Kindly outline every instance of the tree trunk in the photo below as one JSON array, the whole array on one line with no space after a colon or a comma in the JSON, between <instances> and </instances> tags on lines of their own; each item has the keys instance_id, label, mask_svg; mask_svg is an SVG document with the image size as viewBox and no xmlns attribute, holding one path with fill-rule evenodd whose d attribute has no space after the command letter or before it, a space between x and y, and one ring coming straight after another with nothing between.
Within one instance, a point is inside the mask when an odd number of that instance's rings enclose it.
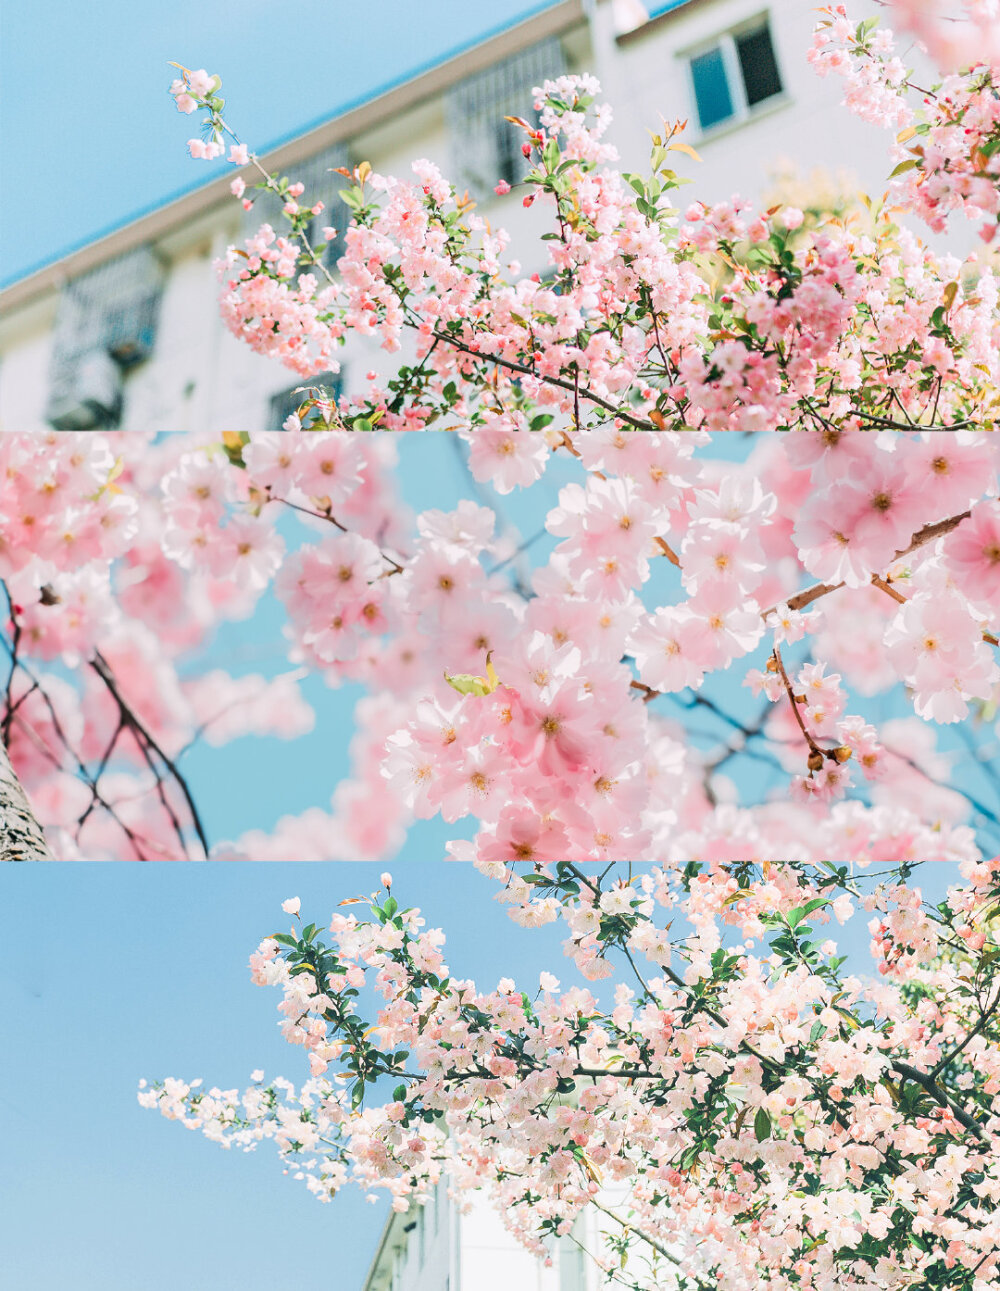
<instances>
[{"instance_id":1,"label":"tree trunk","mask_svg":"<svg viewBox=\"0 0 1000 1291\"><path fill-rule=\"evenodd\" d=\"M0 862L15 861L50 861L54 860L46 844L42 830L33 813L25 793L10 764L6 749L0 740Z\"/></svg>"}]
</instances>

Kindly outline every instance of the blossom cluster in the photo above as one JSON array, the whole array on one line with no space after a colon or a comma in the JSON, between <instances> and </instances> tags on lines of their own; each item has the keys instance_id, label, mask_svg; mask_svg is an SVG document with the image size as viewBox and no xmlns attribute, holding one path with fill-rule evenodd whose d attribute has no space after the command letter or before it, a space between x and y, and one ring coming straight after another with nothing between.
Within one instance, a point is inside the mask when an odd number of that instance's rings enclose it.
<instances>
[{"instance_id":1,"label":"blossom cluster","mask_svg":"<svg viewBox=\"0 0 1000 1291\"><path fill-rule=\"evenodd\" d=\"M996 633L1000 583L1000 511L993 440L975 432L842 432L759 438L746 462L720 469L709 435L598 430L572 435L549 428L468 431L467 467L497 504L470 501L409 517L395 493L393 436L319 431L152 441L56 436L57 451L8 436L7 473L20 504L0 519L5 546L13 659L7 726L12 759L48 826L100 854L136 851L128 831L89 805L108 788L125 813L154 813L163 849L170 814L154 793L133 788L203 735L210 741L271 732L293 738L313 724L298 681L315 671L330 685L361 684L349 778L335 788L332 802L216 849L224 857L381 859L394 853L413 818L467 819L479 831L449 851L494 873L516 859L647 860L718 855L972 857L976 847L967 821L991 829L989 810L950 776L933 738L906 725L966 723L989 708L1000 685ZM227 618L246 617L273 594L285 615L290 671L274 678L187 675L184 660ZM709 751L695 743L675 714L713 699L718 677L730 670L764 705L757 720L723 714L730 735ZM724 768L748 748L786 768L773 800L741 805ZM514 489L537 499L551 550L535 562L497 508ZM880 723L863 701L898 687L913 704ZM508 894L523 922L546 921L551 908L514 883Z\"/></svg>"},{"instance_id":2,"label":"blossom cluster","mask_svg":"<svg viewBox=\"0 0 1000 1291\"><path fill-rule=\"evenodd\" d=\"M279 195L289 227L283 236L267 223L220 263L223 317L240 338L306 377L337 366L337 349L357 334L402 357L393 380L312 409L327 427L499 431L527 427L726 430L963 428L995 417L998 319L996 277L975 259L933 254L882 204L844 219L832 212L809 218L791 205L756 213L744 199L674 206L680 179L668 163L691 149L670 130L655 137L649 177L619 172L615 150L604 138L610 118L594 77L563 77L536 88L537 125L515 119L530 166L523 202L549 211L552 224L528 271L509 255L509 235L478 214L429 160L416 160L409 179L379 174L366 162L346 173L344 252L332 270L311 241L314 210L300 183L269 173L238 143L263 176L258 186ZM902 126L894 185L900 201L939 229L955 204L995 222L1000 200L994 180L994 91L971 76L953 96L934 99L928 120L913 124L904 65L893 55L892 35L867 22L855 28L838 8L821 21L811 56L818 72L846 75L848 104L867 118ZM233 136L211 95L194 95L210 130ZM233 191L248 205L245 181L239 177Z\"/></svg>"},{"instance_id":3,"label":"blossom cluster","mask_svg":"<svg viewBox=\"0 0 1000 1291\"><path fill-rule=\"evenodd\" d=\"M256 517L220 444L208 437L66 434L3 436L0 448L4 493L0 514L0 577L6 596L5 647L9 662L1 727L10 758L58 858L186 859L209 850L177 759L199 738L215 746L249 734L294 739L311 729L315 716L299 690L303 672L232 674L221 667L191 673L190 661L226 620L248 617L280 565L284 543L272 524ZM373 441L358 453L372 464L367 516L376 521L379 446Z\"/></svg>"},{"instance_id":4,"label":"blossom cluster","mask_svg":"<svg viewBox=\"0 0 1000 1291\"><path fill-rule=\"evenodd\" d=\"M981 237L987 244L995 240L1000 214L999 165L1000 119L997 109L996 75L1000 66L996 4L991 0L973 0L958 7L905 0L894 0L894 10L902 31L914 34L947 74L930 89L916 85L901 56L904 51L895 33L871 18L855 26L843 6L825 9L809 57L819 74L835 73L845 79L845 104L862 119L897 130L893 151L892 196L936 231L943 232L953 211L976 223Z\"/></svg>"}]
</instances>

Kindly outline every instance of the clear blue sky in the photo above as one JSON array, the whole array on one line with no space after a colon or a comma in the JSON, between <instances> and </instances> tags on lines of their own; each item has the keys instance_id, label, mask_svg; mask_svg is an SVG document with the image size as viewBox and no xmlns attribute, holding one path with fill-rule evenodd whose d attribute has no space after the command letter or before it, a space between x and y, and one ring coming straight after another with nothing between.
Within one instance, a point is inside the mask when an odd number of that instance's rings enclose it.
<instances>
[{"instance_id":1,"label":"clear blue sky","mask_svg":"<svg viewBox=\"0 0 1000 1291\"><path fill-rule=\"evenodd\" d=\"M213 177L225 165L191 161L184 150L194 119L178 114L167 94L171 61L221 74L230 122L251 146L262 149L295 134L530 13L548 7L548 0L437 0L417 7L411 0L370 0L362 6L342 0L304 0L287 7L265 0L172 0L167 5L114 0L89 5L53 0L49 3L7 5L0 54L0 130L3 140L5 181L0 188L0 282L8 281Z\"/></svg>"}]
</instances>

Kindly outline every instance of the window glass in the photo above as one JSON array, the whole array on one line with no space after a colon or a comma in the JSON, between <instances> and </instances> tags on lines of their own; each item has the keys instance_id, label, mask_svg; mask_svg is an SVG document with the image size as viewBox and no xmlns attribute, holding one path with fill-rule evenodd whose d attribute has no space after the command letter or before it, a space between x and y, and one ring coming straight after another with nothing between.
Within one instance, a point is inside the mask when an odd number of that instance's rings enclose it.
<instances>
[{"instance_id":1,"label":"window glass","mask_svg":"<svg viewBox=\"0 0 1000 1291\"><path fill-rule=\"evenodd\" d=\"M716 47L691 59L691 69L700 125L702 129L707 129L733 116L733 105L721 48Z\"/></svg>"},{"instance_id":2,"label":"window glass","mask_svg":"<svg viewBox=\"0 0 1000 1291\"><path fill-rule=\"evenodd\" d=\"M747 103L750 107L776 94L780 93L782 89L769 28L766 24L758 29L736 36L735 41L745 87Z\"/></svg>"},{"instance_id":3,"label":"window glass","mask_svg":"<svg viewBox=\"0 0 1000 1291\"><path fill-rule=\"evenodd\" d=\"M496 126L496 163L497 177L512 186L520 182L526 168L521 148L525 138L523 131L507 121L501 119Z\"/></svg>"},{"instance_id":4,"label":"window glass","mask_svg":"<svg viewBox=\"0 0 1000 1291\"><path fill-rule=\"evenodd\" d=\"M558 38L551 37L460 82L449 90L445 103L454 154L452 167L458 189L468 188L474 197L488 197L500 179L512 185L522 180L529 167L520 150L525 137L519 128L503 121L503 116L514 115L532 121L532 88L567 71L565 54Z\"/></svg>"},{"instance_id":5,"label":"window glass","mask_svg":"<svg viewBox=\"0 0 1000 1291\"><path fill-rule=\"evenodd\" d=\"M323 388L330 397L339 398L343 388L343 374L327 371L307 380L303 379L294 386L275 395L270 399L268 421L268 429L272 431L282 431L284 421L312 396L312 392L306 387L313 385ZM311 409L303 424L307 427L318 419L317 414Z\"/></svg>"}]
</instances>

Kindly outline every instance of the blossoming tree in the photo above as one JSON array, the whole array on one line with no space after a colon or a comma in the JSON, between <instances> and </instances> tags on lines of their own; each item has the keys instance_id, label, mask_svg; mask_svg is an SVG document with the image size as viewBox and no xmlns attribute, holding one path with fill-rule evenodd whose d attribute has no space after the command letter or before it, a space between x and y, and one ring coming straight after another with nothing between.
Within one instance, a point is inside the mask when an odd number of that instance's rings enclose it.
<instances>
[{"instance_id":1,"label":"blossoming tree","mask_svg":"<svg viewBox=\"0 0 1000 1291\"><path fill-rule=\"evenodd\" d=\"M0 783L3 852L16 856L385 858L414 817L464 823L448 852L489 877L522 925L562 924L578 987L545 973L534 997L507 979L485 992L445 966L441 937L383 887L353 911L266 938L250 961L255 981L281 986L284 1034L308 1053L309 1079L222 1092L168 1079L142 1091L141 1100L229 1145L272 1139L322 1198L353 1176L407 1208L446 1170L456 1192L485 1186L516 1235L539 1253L591 1204L609 1220L608 1276L629 1287L993 1288L997 1285L1000 1105L996 964L1000 863L986 859L998 815L967 777L951 785L933 733L955 729L986 769L997 688L1000 533L996 451L997 287L989 267L931 253L885 203L841 221L727 204L673 207L675 131L655 140L651 176L619 175L590 78L564 78L539 89L539 123L516 122L532 167L523 196L552 210L548 274L521 275L505 246L427 162L410 182L354 171L344 255L330 276L305 234L320 212L289 177L258 176L282 198L288 233L265 227L223 265L223 312L234 332L310 380L354 332L407 355L390 381L338 400L308 385L287 434L3 436L0 571L8 599ZM845 75L850 106L899 130L894 199L939 230L954 211L995 237L999 114L990 63L952 75L932 93L913 88L886 35L832 10L822 18L813 55L818 70ZM305 732L313 718L296 683L301 669L362 686L349 776L332 805L220 847L207 837L183 757L193 740ZM393 431L452 431L480 494L410 517L398 503ZM283 605L295 674L250 677L198 670L198 651L218 625L273 596ZM218 155L227 132L217 78L184 70L173 87L178 108L206 113L194 155ZM870 913L877 986L848 973L824 927L859 904ZM495 513L512 491L539 498L551 550L538 559ZM741 800L723 770L750 756L777 763L783 779L771 797ZM724 431L795 432L758 435L746 464L719 471L710 436ZM737 717L712 689L723 674L746 682L758 715ZM947 867L947 897L929 907L912 881L917 865ZM907 17L944 54L958 49L949 27L911 4ZM693 727L708 712L727 730L707 751ZM547 483L563 467L575 473L552 500ZM234 138L231 160L253 166L247 147Z\"/></svg>"},{"instance_id":2,"label":"blossoming tree","mask_svg":"<svg viewBox=\"0 0 1000 1291\"><path fill-rule=\"evenodd\" d=\"M478 429L465 432L468 465L489 506L463 497L451 511L425 510L414 518L398 503L392 435L324 431L227 438L6 435L0 451L8 491L0 523L0 560L9 607L2 723L11 761L59 857L128 858L383 859L395 853L412 819L463 821L451 853L489 865L781 857L973 860L997 838L988 762L998 670L995 628L1000 540L993 439L976 433L889 432L758 436L746 462L721 465L706 433ZM299 737L315 720L299 682L310 671L333 685L360 684L350 776L336 789L332 813L316 809L230 843L208 839L183 759L194 740L221 744L248 733ZM284 612L292 673L235 676L199 662L220 621L252 615L262 603ZM494 513L511 489L540 498L544 529L524 540ZM954 727L970 747L952 784L947 753L934 739ZM739 790L750 758L771 769L770 795ZM556 493L547 479L561 470L572 474ZM544 536L548 555L529 559Z\"/></svg>"},{"instance_id":3,"label":"blossoming tree","mask_svg":"<svg viewBox=\"0 0 1000 1291\"><path fill-rule=\"evenodd\" d=\"M291 564L299 646L354 669L399 612L435 646L462 637L479 663L468 675L420 680L408 722L382 721L366 749L394 800L421 814L476 818L476 835L449 848L494 880L519 923L565 925L565 951L590 987L566 987L546 972L533 995L508 978L486 992L446 966L441 934L396 901L390 877L355 910L265 938L250 960L254 981L282 987L282 1033L309 1056L304 1085L257 1080L244 1094L170 1079L142 1089L140 1101L230 1147L268 1140L324 1200L352 1177L407 1210L445 1173L455 1194L484 1187L514 1233L540 1255L590 1205L608 1220L601 1260L608 1280L627 1287L995 1288L1000 1276L997 931L1000 867L924 802L861 807L850 777L894 775L877 726L845 711L842 677L869 693L894 678L926 723L962 723L994 697L1000 530L991 439L995 384L995 282L989 270L933 256L877 205L868 224L827 220L806 228L799 212L669 206L671 132L655 142L653 180L613 172L587 80L550 83L539 93L540 126L520 123L534 167L524 195L553 209L550 279L502 269L503 245L423 162L414 185L357 171L339 279L313 275L300 193L283 178L263 178L285 198L289 237L266 228L224 267L224 311L234 331L309 377L352 329L377 336L392 351L410 329L417 356L386 389L336 403L317 390L290 425L457 429L470 440L472 471L501 491L536 486L553 455L573 454L586 476L563 490L545 525L561 542L525 590L477 597L490 520L474 506L420 522L412 554L370 543L361 581L354 536L340 533ZM832 10L822 17L812 57L820 71L845 75L851 107L898 130L894 196L937 230L958 210L995 237L998 103L990 60L915 92L887 34ZM705 696L708 677L756 649L764 634L767 658L745 678L771 709L762 728L800 762L786 798L742 813L713 801L713 787L657 716L662 694ZM974 2L964 16L902 3L901 16L948 63L992 59L991 4ZM811 431L765 441L750 473L698 474L699 431ZM295 478L295 438L237 449L262 517ZM868 910L877 984L848 972L825 925ZM208 138L191 149L219 152L226 129L214 79L185 73L174 88L181 110L207 109ZM913 871L945 863L945 899L925 904ZM655 562L677 566L681 598L651 599ZM808 641L814 660L789 667L788 650ZM757 734L737 721L728 758ZM327 576L321 599L310 593L315 561ZM513 614L512 639L486 606Z\"/></svg>"},{"instance_id":4,"label":"blossoming tree","mask_svg":"<svg viewBox=\"0 0 1000 1291\"><path fill-rule=\"evenodd\" d=\"M532 165L522 199L552 210L548 274L521 275L494 234L428 163L417 162L415 183L355 170L343 255L332 277L304 236L319 212L287 177L260 176L283 199L287 237L266 226L223 264L223 312L240 336L306 376L326 367L350 333L414 349L391 380L339 401L308 387L285 436L5 436L0 561L9 607L2 737L56 855L154 859L212 855L385 858L415 815L480 821L471 854L543 860L572 849L611 860L842 853L967 860L988 843L997 815L966 777L947 794L930 726L955 723L982 763L996 684L1000 518L991 430L996 386L996 280L988 267L931 254L886 205L846 218L809 218L785 207L753 215L739 203L674 209L673 129L655 142L651 177L618 174L592 80L566 77L539 90L539 124L514 121ZM221 621L246 615L272 590L285 605L295 664L365 686L350 779L338 787L333 814L318 810L220 850L207 836L182 760L193 740L304 732L313 720L295 679L198 674L197 651ZM848 103L871 118L904 125L896 196L937 227L954 207L980 221L992 208L990 93L983 68L952 78L915 112L889 36L831 9L820 21L813 56L818 68L848 77ZM391 432L438 427L463 439L475 485L542 496L540 518L559 546L533 574L513 559L519 543L477 502L404 519L393 479ZM791 772L784 801L735 808L721 772L750 756L778 758ZM203 111L206 135L191 151L215 155L227 133L217 77L183 70L172 90L182 112ZM722 477L705 456L713 432L795 431L761 437L747 467ZM756 652L744 680L762 700L756 716L736 717L711 693L712 678ZM680 696L691 714L719 712L729 735L706 756L686 723L667 720L660 696ZM907 691L923 732L873 721L875 697L893 686ZM543 492L554 459L575 461L578 474L553 503ZM253 166L246 144L233 142L231 160ZM441 668L485 680L446 681ZM233 189L252 205L242 174Z\"/></svg>"},{"instance_id":5,"label":"blossoming tree","mask_svg":"<svg viewBox=\"0 0 1000 1291\"><path fill-rule=\"evenodd\" d=\"M996 1288L1000 1255L1000 1048L997 1044L1000 858L988 863L961 862L943 902L925 909L909 864L697 861L630 874L560 859L519 874L501 860L480 865L504 884L504 899L537 904L566 925L566 948L591 980L614 976L604 989L561 985L549 971L531 993L507 978L485 991L444 963L443 936L391 896L391 878L355 912L335 911L328 935L313 922L266 938L250 958L254 982L281 987L282 1035L305 1051L311 1074L300 1087L258 1074L244 1093L171 1078L140 1089L140 1102L224 1145L248 1150L273 1139L286 1166L326 1201L350 1180L389 1192L397 1211L421 1204L444 1175L458 1205L471 1189L484 1188L514 1234L543 1258L587 1206L606 1218L604 1244L594 1253L611 1284L644 1288ZM823 925L848 918L857 900L868 912L880 983L869 987L847 971ZM297 920L299 901L283 905Z\"/></svg>"}]
</instances>

